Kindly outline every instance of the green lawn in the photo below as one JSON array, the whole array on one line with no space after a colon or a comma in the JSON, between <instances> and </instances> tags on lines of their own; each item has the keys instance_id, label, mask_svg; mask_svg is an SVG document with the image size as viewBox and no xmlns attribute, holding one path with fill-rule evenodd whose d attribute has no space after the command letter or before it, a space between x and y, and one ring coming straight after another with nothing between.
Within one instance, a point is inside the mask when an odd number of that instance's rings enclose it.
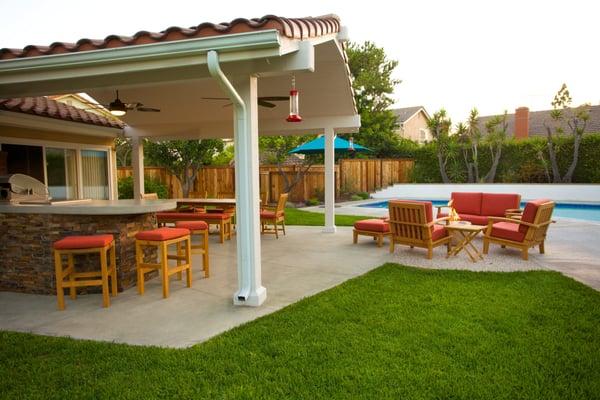
<instances>
[{"instance_id":1,"label":"green lawn","mask_svg":"<svg viewBox=\"0 0 600 400\"><path fill-rule=\"evenodd\" d=\"M427 270L387 264L377 270L294 304L280 311L237 328L193 348L180 350L140 347L2 332L0 336L0 397L8 399L32 398L49 399L116 398L143 399L149 398L340 399L357 398L424 399L428 398L497 399L587 399L600 397L600 293L555 272L478 273L465 271Z\"/></svg>"},{"instance_id":2,"label":"green lawn","mask_svg":"<svg viewBox=\"0 0 600 400\"><path fill-rule=\"evenodd\" d=\"M295 225L318 226L324 226L324 214L320 213L310 212L293 208L285 208L285 221L286 225ZM353 226L354 222L358 220L368 219L374 217L364 216L335 215L335 224L338 226Z\"/></svg>"}]
</instances>

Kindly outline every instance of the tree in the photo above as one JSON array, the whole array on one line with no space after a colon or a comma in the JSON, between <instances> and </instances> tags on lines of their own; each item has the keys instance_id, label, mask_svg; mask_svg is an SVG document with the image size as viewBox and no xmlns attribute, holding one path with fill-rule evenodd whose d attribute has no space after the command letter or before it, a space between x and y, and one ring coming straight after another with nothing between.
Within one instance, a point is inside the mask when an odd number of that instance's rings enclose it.
<instances>
[{"instance_id":1,"label":"tree","mask_svg":"<svg viewBox=\"0 0 600 400\"><path fill-rule=\"evenodd\" d=\"M470 112L469 117L466 123L458 123L456 132L459 144L462 151L463 157L467 171L467 183L474 183L479 182L478 147L481 139L481 135L478 122L479 114L477 109L473 108Z\"/></svg>"},{"instance_id":2,"label":"tree","mask_svg":"<svg viewBox=\"0 0 600 400\"><path fill-rule=\"evenodd\" d=\"M552 102L551 122L544 122L547 134L547 146L552 172L554 183L571 183L573 175L579 159L579 151L581 140L589 119L589 105L585 104L576 108L571 108L572 99L566 84L563 83ZM570 165L562 178L558 163L555 146L553 138L553 132L559 135L564 133L564 127L565 123L569 130L570 134L574 136L573 150Z\"/></svg>"},{"instance_id":3,"label":"tree","mask_svg":"<svg viewBox=\"0 0 600 400\"><path fill-rule=\"evenodd\" d=\"M178 140L153 142L147 139L144 146L144 153L148 164L164 167L170 173L178 179L182 187L183 197L189 197L189 193L193 186L200 168L204 165L210 165L218 154L223 151L224 145L222 140L218 139L204 139L200 140Z\"/></svg>"},{"instance_id":4,"label":"tree","mask_svg":"<svg viewBox=\"0 0 600 400\"><path fill-rule=\"evenodd\" d=\"M443 183L450 183L450 180L446 171L446 167L450 153L450 129L452 125L451 120L444 109L440 109L439 111L435 112L427 124L430 131L436 143L438 165Z\"/></svg>"},{"instance_id":5,"label":"tree","mask_svg":"<svg viewBox=\"0 0 600 400\"><path fill-rule=\"evenodd\" d=\"M486 145L489 148L492 161L492 164L487 174L483 177L483 182L488 183L492 183L494 182L502 151L503 146L505 141L508 124L507 123L507 112L506 110L502 116L496 116L487 122L486 125L487 134L484 139L482 144Z\"/></svg>"},{"instance_id":6,"label":"tree","mask_svg":"<svg viewBox=\"0 0 600 400\"><path fill-rule=\"evenodd\" d=\"M389 96L393 93L395 85L399 84L401 81L393 79L391 75L398 64L396 60L388 60L383 48L378 47L373 43L368 41L362 44L351 43L347 49L349 67L353 77L353 84L354 96L358 112L361 117L361 127L358 133L354 135L354 139L359 143L373 150L375 156L380 157L394 156L399 146L399 138L394 132L397 127L397 118L389 108L394 102Z\"/></svg>"},{"instance_id":7,"label":"tree","mask_svg":"<svg viewBox=\"0 0 600 400\"><path fill-rule=\"evenodd\" d=\"M269 163L277 165L279 175L282 177L284 184L284 192L289 193L300 181L319 157L309 155L305 156L301 168L297 169L296 173L292 179L283 170L284 162L289 158L289 151L307 141L314 139L313 135L306 135L304 136L263 136L259 137L259 145L262 156Z\"/></svg>"},{"instance_id":8,"label":"tree","mask_svg":"<svg viewBox=\"0 0 600 400\"><path fill-rule=\"evenodd\" d=\"M129 138L121 137L117 137L115 140L116 156L117 162L117 166L122 167L131 166L131 155L132 149L131 142Z\"/></svg>"}]
</instances>

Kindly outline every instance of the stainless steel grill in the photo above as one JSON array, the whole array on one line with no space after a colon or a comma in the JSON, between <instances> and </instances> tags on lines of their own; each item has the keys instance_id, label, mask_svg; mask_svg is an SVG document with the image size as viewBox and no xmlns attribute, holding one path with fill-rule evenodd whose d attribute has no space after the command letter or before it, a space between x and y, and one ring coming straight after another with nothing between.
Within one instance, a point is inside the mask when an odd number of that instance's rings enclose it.
<instances>
[{"instance_id":1,"label":"stainless steel grill","mask_svg":"<svg viewBox=\"0 0 600 400\"><path fill-rule=\"evenodd\" d=\"M47 187L40 181L30 176L22 174L0 175L0 201L14 203L36 201L49 201L50 199L49 193Z\"/></svg>"}]
</instances>

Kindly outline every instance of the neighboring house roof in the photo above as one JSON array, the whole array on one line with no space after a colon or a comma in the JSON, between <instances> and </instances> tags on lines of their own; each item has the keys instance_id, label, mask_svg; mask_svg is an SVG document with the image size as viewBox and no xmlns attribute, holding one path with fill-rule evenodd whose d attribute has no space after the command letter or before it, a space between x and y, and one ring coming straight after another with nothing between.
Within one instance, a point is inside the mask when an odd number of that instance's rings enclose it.
<instances>
[{"instance_id":1,"label":"neighboring house roof","mask_svg":"<svg viewBox=\"0 0 600 400\"><path fill-rule=\"evenodd\" d=\"M88 124L113 128L124 128L124 123L118 120L111 119L86 111L46 97L23 97L25 98L0 99L0 110L10 111L63 120Z\"/></svg>"},{"instance_id":2,"label":"neighboring house roof","mask_svg":"<svg viewBox=\"0 0 600 400\"><path fill-rule=\"evenodd\" d=\"M189 28L171 27L158 33L145 31L141 31L131 36L110 35L103 39L82 39L74 43L55 42L48 46L29 45L22 49L12 49L6 48L0 49L0 59L9 59L98 50L103 49L181 40L256 31L275 29L283 36L293 39L305 39L340 32L340 19L335 15L331 14L326 16L299 18L287 18L270 15L250 20L241 18L228 22L218 24L204 23Z\"/></svg>"},{"instance_id":3,"label":"neighboring house roof","mask_svg":"<svg viewBox=\"0 0 600 400\"><path fill-rule=\"evenodd\" d=\"M415 107L410 107L394 109L391 110L396 116L399 124L406 122L409 119L416 114L422 109L427 118L429 118L428 114L423 106L413 106Z\"/></svg>"},{"instance_id":4,"label":"neighboring house roof","mask_svg":"<svg viewBox=\"0 0 600 400\"><path fill-rule=\"evenodd\" d=\"M541 136L546 135L546 129L544 123L545 122L552 126L551 110L544 110L540 111L529 111L529 136ZM589 106L589 113L590 117L587 123L586 128L584 133L600 133L600 105L595 106ZM514 135L515 119L515 114L507 114L507 135ZM495 115L479 117L478 121L479 127L482 133L486 133L485 123L497 116ZM568 132L568 127L564 126L563 128L567 134ZM501 117L503 115L497 115Z\"/></svg>"}]
</instances>

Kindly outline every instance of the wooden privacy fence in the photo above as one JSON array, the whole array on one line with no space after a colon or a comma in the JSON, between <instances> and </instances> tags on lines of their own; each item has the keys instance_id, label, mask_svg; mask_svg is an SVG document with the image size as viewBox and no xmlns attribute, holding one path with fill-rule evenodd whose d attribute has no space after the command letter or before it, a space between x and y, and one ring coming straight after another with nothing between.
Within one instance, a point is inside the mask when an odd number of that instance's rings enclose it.
<instances>
[{"instance_id":1,"label":"wooden privacy fence","mask_svg":"<svg viewBox=\"0 0 600 400\"><path fill-rule=\"evenodd\" d=\"M343 193L373 192L397 183L405 183L409 181L410 171L413 166L413 159L341 159L335 168L336 199ZM234 167L228 166L205 166L199 172L189 197L218 197L219 193L235 193ZM304 202L311 198L322 198L324 191L324 165L313 165L292 190L289 197L291 202ZM276 165L260 165L260 194L267 194L269 202L274 202L285 189L285 182ZM183 197L181 186L178 180L161 167L145 167L145 176L163 183L168 189L169 197L174 198ZM281 167L291 183L295 179L299 171L304 170L304 166L292 166ZM133 175L131 167L118 167L118 179Z\"/></svg>"}]
</instances>

